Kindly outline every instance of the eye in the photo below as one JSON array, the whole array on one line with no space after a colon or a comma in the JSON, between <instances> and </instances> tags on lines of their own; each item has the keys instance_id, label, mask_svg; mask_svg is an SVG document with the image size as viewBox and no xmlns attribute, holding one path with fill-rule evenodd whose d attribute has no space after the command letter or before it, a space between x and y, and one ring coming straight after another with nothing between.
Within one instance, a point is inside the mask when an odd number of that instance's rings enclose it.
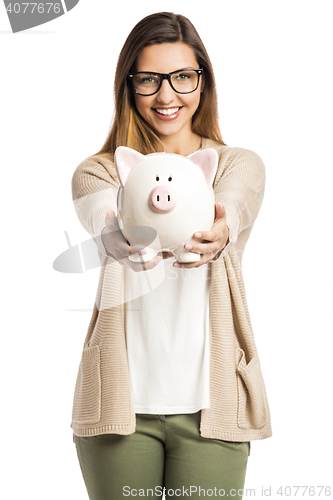
<instances>
[{"instance_id":1,"label":"eye","mask_svg":"<svg viewBox=\"0 0 333 500\"><path fill-rule=\"evenodd\" d=\"M168 181L172 181L172 177L170 176L168 179Z\"/></svg>"},{"instance_id":2,"label":"eye","mask_svg":"<svg viewBox=\"0 0 333 500\"><path fill-rule=\"evenodd\" d=\"M157 174L156 178L156 181L159 181L159 176Z\"/></svg>"},{"instance_id":3,"label":"eye","mask_svg":"<svg viewBox=\"0 0 333 500\"><path fill-rule=\"evenodd\" d=\"M147 84L156 83L157 81L157 77L153 76L142 76L140 79L139 83L142 84Z\"/></svg>"},{"instance_id":4,"label":"eye","mask_svg":"<svg viewBox=\"0 0 333 500\"><path fill-rule=\"evenodd\" d=\"M179 80L183 81L191 78L192 77L188 74L184 73L180 73L176 75L176 78Z\"/></svg>"}]
</instances>

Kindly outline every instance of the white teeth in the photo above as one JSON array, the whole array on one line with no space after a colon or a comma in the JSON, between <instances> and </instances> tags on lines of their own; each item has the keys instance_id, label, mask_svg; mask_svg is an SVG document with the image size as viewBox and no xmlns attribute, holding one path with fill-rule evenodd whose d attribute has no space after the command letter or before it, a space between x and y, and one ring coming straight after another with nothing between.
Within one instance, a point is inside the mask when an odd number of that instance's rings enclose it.
<instances>
[{"instance_id":1,"label":"white teeth","mask_svg":"<svg viewBox=\"0 0 333 500\"><path fill-rule=\"evenodd\" d=\"M170 116L176 113L180 108L181 107L177 107L175 108L164 109L162 108L155 108L156 111L161 114L165 115Z\"/></svg>"}]
</instances>

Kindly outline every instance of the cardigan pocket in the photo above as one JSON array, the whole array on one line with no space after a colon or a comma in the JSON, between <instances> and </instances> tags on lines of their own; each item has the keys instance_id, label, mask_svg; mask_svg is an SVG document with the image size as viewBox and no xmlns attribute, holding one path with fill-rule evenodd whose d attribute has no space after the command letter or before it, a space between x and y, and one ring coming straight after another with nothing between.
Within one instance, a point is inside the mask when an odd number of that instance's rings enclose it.
<instances>
[{"instance_id":1,"label":"cardigan pocket","mask_svg":"<svg viewBox=\"0 0 333 500\"><path fill-rule=\"evenodd\" d=\"M72 417L73 422L80 424L95 424L100 420L101 406L101 386L100 363L100 351L98 345L83 350L80 364L75 387L73 406Z\"/></svg>"},{"instance_id":2,"label":"cardigan pocket","mask_svg":"<svg viewBox=\"0 0 333 500\"><path fill-rule=\"evenodd\" d=\"M237 368L238 405L238 427L242 429L260 429L269 423L269 414L267 398L264 381L261 370L259 358L257 353L247 365L244 351L239 348L237 353L240 358Z\"/></svg>"}]
</instances>

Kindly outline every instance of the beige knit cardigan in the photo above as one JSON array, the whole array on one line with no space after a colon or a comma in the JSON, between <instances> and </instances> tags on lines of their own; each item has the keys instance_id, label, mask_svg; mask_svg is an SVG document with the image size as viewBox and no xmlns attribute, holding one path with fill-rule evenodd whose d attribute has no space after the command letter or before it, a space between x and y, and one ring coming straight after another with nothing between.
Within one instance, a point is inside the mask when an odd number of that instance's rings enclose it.
<instances>
[{"instance_id":1,"label":"beige knit cardigan","mask_svg":"<svg viewBox=\"0 0 333 500\"><path fill-rule=\"evenodd\" d=\"M247 305L241 266L243 251L262 203L265 185L265 167L260 157L254 152L245 148L223 146L203 137L202 148L214 148L219 154L219 163L213 186L216 201L220 201L225 207L227 224L229 228L229 241L223 250L218 252L211 263L210 320L210 409L201 409L200 433L202 437L236 442L264 439L272 435L269 409L264 382L254 338ZM106 252L100 234L105 225L105 213L111 209L116 213L116 194L119 183L114 166L108 154L87 157L75 170L72 180L72 193L76 212L82 225L94 239L97 245L101 264L100 276L92 315L85 339L74 392L71 428L77 436L93 436L110 433L125 435L135 433L136 417L131 395L125 331L125 277L124 268Z\"/></svg>"}]
</instances>

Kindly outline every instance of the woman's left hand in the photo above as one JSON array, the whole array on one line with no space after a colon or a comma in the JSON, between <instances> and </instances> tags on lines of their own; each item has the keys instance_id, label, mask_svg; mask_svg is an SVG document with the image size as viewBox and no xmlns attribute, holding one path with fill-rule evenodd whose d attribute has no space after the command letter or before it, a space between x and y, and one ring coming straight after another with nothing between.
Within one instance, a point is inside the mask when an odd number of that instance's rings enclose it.
<instances>
[{"instance_id":1,"label":"woman's left hand","mask_svg":"<svg viewBox=\"0 0 333 500\"><path fill-rule=\"evenodd\" d=\"M227 243L229 236L229 229L226 223L226 213L224 208L219 203L215 203L215 218L212 229L209 231L199 231L193 235L193 238L199 242L196 245L191 242L192 248L187 247L187 244L184 245L184 248L192 252L200 254L200 261L192 263L182 263L174 262L173 266L175 267L188 268L199 267L208 262L214 257L218 251L224 248ZM195 236L199 233L202 236Z\"/></svg>"}]
</instances>

